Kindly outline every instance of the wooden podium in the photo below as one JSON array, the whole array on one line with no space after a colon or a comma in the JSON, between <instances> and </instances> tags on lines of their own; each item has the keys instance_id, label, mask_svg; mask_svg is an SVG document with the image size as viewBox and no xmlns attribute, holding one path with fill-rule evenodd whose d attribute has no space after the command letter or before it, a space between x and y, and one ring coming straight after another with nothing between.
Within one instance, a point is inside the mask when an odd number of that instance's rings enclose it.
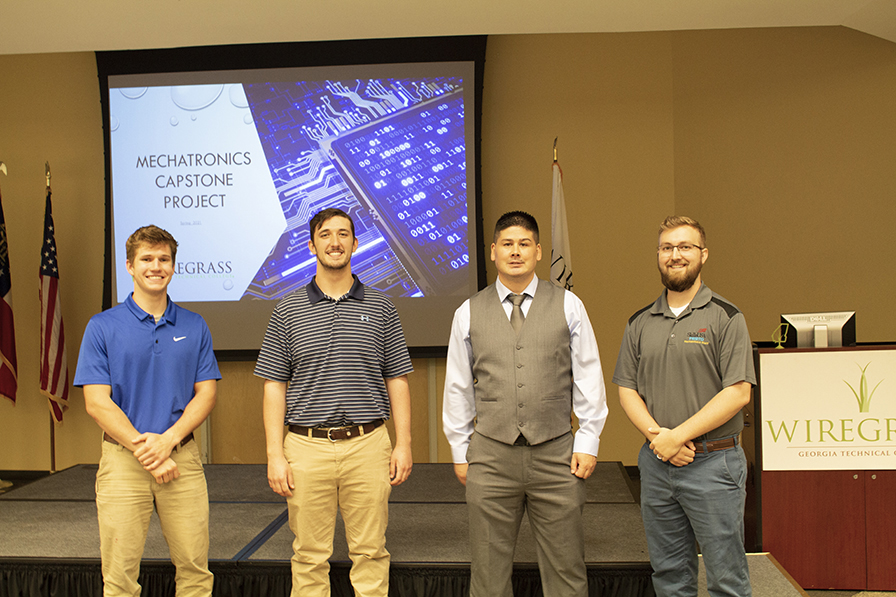
<instances>
[{"instance_id":1,"label":"wooden podium","mask_svg":"<svg viewBox=\"0 0 896 597\"><path fill-rule=\"evenodd\" d=\"M896 590L896 344L841 348L815 349L788 349L760 348L756 351L758 383L754 396L758 502L758 532L761 549L770 552L803 588Z\"/></svg>"}]
</instances>

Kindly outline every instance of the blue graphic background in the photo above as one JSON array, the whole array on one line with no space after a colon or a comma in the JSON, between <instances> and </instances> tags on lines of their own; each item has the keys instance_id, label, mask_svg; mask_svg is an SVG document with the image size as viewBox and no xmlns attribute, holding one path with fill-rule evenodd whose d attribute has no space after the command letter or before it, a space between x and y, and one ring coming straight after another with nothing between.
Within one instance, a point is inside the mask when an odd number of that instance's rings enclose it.
<instances>
[{"instance_id":1,"label":"blue graphic background","mask_svg":"<svg viewBox=\"0 0 896 597\"><path fill-rule=\"evenodd\" d=\"M342 81L335 80L244 84L244 88L287 225L285 231L247 289L246 296L274 300L306 284L315 273L316 262L307 249L309 234L307 223L316 211L335 206L352 215L360 247L352 260L352 270L366 283L396 297L467 293L469 258L462 80L456 77L432 77L423 79L377 79Z\"/></svg>"}]
</instances>

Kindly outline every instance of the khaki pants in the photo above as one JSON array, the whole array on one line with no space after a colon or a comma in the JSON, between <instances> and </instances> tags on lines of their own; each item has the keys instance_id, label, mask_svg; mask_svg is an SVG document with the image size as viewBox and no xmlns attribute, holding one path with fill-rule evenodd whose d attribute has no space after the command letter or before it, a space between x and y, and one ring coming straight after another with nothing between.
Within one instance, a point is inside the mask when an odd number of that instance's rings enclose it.
<instances>
[{"instance_id":1,"label":"khaki pants","mask_svg":"<svg viewBox=\"0 0 896 597\"><path fill-rule=\"evenodd\" d=\"M337 508L342 512L352 566L350 577L356 597L388 597L390 557L385 547L385 535L388 519L388 499L390 494L389 471L391 444L386 428L381 426L370 433L349 439L333 441L323 438L311 438L293 433L288 433L284 443L285 455L292 469L295 486L292 497L288 498L289 525L295 535L294 552L291 563L293 580L292 597L330 597L328 558L332 549Z\"/></svg>"},{"instance_id":2,"label":"khaki pants","mask_svg":"<svg viewBox=\"0 0 896 597\"><path fill-rule=\"evenodd\" d=\"M197 445L192 441L172 451L171 457L177 464L180 477L161 485L144 469L130 451L121 446L105 442L97 476L96 491L105 597L140 596L141 587L137 582L140 564L153 507L157 510L172 560L176 567L176 597L206 597L212 595L213 577L208 568L208 531L209 509L207 487Z\"/></svg>"}]
</instances>

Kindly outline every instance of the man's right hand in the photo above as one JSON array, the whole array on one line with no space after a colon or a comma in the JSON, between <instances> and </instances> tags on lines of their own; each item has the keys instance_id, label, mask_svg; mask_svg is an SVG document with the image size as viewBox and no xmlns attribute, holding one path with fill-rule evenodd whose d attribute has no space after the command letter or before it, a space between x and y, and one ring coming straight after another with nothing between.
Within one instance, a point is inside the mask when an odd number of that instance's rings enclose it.
<instances>
[{"instance_id":1,"label":"man's right hand","mask_svg":"<svg viewBox=\"0 0 896 597\"><path fill-rule=\"evenodd\" d=\"M158 484L162 484L173 480L179 477L180 474L176 463L169 457L156 467L150 472Z\"/></svg>"},{"instance_id":2,"label":"man's right hand","mask_svg":"<svg viewBox=\"0 0 896 597\"><path fill-rule=\"evenodd\" d=\"M454 471L458 479L462 485L466 486L467 473L468 467L468 463L454 463Z\"/></svg>"},{"instance_id":3,"label":"man's right hand","mask_svg":"<svg viewBox=\"0 0 896 597\"><path fill-rule=\"evenodd\" d=\"M170 434L142 433L132 440L132 444L135 446L134 455L137 458L147 471L152 471L169 458L171 453L177 442L170 441Z\"/></svg>"},{"instance_id":4,"label":"man's right hand","mask_svg":"<svg viewBox=\"0 0 896 597\"><path fill-rule=\"evenodd\" d=\"M281 496L288 497L292 497L292 491L295 487L292 470L284 456L276 458L269 458L268 465L268 479L269 485L274 492Z\"/></svg>"},{"instance_id":5,"label":"man's right hand","mask_svg":"<svg viewBox=\"0 0 896 597\"><path fill-rule=\"evenodd\" d=\"M669 463L677 467L683 467L693 462L696 451L696 446L692 440L688 440L682 445L674 456L668 460ZM650 435L648 438L652 445L653 439L657 436L660 429L651 427L647 430Z\"/></svg>"}]
</instances>

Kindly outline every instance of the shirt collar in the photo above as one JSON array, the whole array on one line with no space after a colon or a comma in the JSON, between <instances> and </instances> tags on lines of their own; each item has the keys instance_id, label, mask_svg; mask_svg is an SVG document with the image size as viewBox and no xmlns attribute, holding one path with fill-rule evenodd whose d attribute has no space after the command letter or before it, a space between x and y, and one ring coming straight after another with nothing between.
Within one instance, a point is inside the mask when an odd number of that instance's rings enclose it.
<instances>
[{"instance_id":1,"label":"shirt collar","mask_svg":"<svg viewBox=\"0 0 896 597\"><path fill-rule=\"evenodd\" d=\"M539 280L537 276L533 276L533 278L521 294L527 295L533 299L538 285ZM496 287L500 301L503 302L511 292L501 281L500 278L496 280Z\"/></svg>"},{"instance_id":2,"label":"shirt collar","mask_svg":"<svg viewBox=\"0 0 896 597\"><path fill-rule=\"evenodd\" d=\"M316 277L314 277L306 287L310 303L314 304L323 300L330 300L328 296L324 294L316 283ZM364 286L356 275L352 273L353 283L346 296L358 300L363 300L364 296Z\"/></svg>"},{"instance_id":3,"label":"shirt collar","mask_svg":"<svg viewBox=\"0 0 896 597\"><path fill-rule=\"evenodd\" d=\"M137 305L133 298L133 292L126 298L125 305L138 320L145 320L148 318L155 323L154 317ZM176 311L174 308L174 303L166 294L167 305L164 313L162 319L172 325L176 325Z\"/></svg>"},{"instance_id":4,"label":"shirt collar","mask_svg":"<svg viewBox=\"0 0 896 597\"><path fill-rule=\"evenodd\" d=\"M687 309L681 313L682 315L692 310L704 307L712 300L712 291L701 280L701 286L697 293L689 304ZM652 314L663 315L668 312L669 316L674 317L670 309L668 303L665 289L660 296L655 302L650 311Z\"/></svg>"}]
</instances>

